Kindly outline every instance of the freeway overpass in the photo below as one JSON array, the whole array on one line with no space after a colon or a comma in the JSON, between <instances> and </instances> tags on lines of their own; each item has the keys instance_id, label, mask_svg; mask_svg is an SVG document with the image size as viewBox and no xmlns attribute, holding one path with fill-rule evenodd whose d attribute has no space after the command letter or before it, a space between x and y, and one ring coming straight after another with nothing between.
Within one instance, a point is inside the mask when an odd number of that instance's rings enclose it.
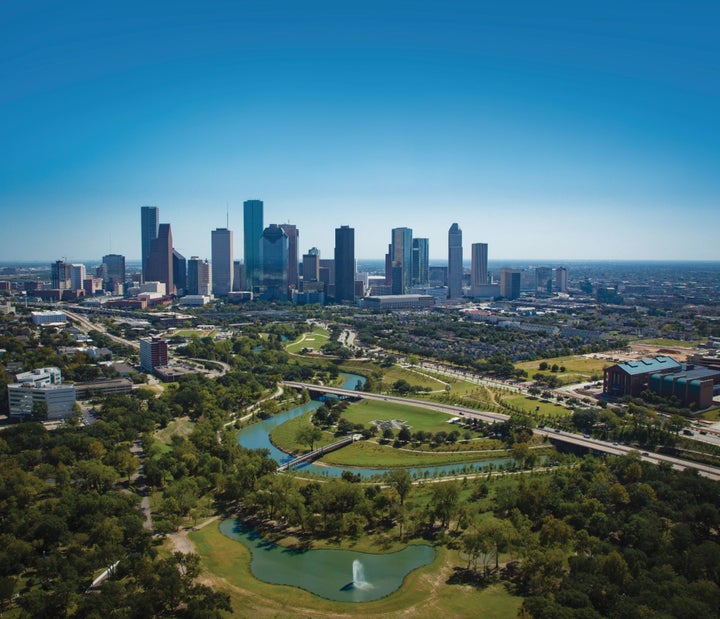
<instances>
[{"instance_id":1,"label":"freeway overpass","mask_svg":"<svg viewBox=\"0 0 720 619\"><path fill-rule=\"evenodd\" d=\"M486 422L493 423L506 421L511 417L502 413L482 412L460 406L424 400L407 398L398 396L384 395L366 392L292 381L282 381L281 385L288 388L305 389L312 392L334 395L341 397L391 402L443 412L449 415L479 419Z\"/></svg>"},{"instance_id":2,"label":"freeway overpass","mask_svg":"<svg viewBox=\"0 0 720 619\"><path fill-rule=\"evenodd\" d=\"M486 422L493 423L506 421L511 417L501 413L475 411L464 407L437 402L330 387L302 382L284 381L282 385L289 388L306 389L310 392L329 394L342 397L390 402L429 409L446 413L453 416L479 419ZM605 441L566 431L542 428L535 428L534 433L544 436L555 442L561 442L612 455L625 455L638 452L637 448ZM720 468L652 452L642 452L640 456L641 460L657 464L667 463L675 470L695 469L700 475L720 482Z\"/></svg>"}]
</instances>

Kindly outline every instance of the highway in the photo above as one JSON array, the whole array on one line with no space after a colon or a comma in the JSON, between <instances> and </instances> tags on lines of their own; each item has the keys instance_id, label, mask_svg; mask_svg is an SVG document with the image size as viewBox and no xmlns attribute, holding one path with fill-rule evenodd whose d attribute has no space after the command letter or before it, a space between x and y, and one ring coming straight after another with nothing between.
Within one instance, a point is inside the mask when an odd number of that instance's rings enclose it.
<instances>
[{"instance_id":1,"label":"highway","mask_svg":"<svg viewBox=\"0 0 720 619\"><path fill-rule=\"evenodd\" d=\"M479 419L491 423L502 422L509 419L508 415L491 412L481 412L459 406L395 396L378 394L292 381L285 381L281 383L284 387L308 390L341 396L380 401L386 401L411 406L421 407L446 413L449 415ZM553 440L583 447L612 455L625 455L639 452L636 448L565 431L545 428L535 428L533 432ZM695 469L700 475L716 481L720 481L720 468L652 452L640 452L641 460L657 464L667 463L675 470Z\"/></svg>"}]
</instances>

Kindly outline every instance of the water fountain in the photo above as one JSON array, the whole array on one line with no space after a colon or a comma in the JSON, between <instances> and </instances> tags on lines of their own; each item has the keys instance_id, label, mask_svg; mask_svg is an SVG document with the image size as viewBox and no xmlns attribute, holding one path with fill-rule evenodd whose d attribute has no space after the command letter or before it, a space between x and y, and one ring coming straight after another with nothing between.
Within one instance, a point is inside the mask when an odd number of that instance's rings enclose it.
<instances>
[{"instance_id":1,"label":"water fountain","mask_svg":"<svg viewBox=\"0 0 720 619\"><path fill-rule=\"evenodd\" d=\"M357 589L366 590L372 588L372 586L365 578L364 567L361 561L357 559L354 559L352 565L352 574L353 578L352 582L353 588Z\"/></svg>"}]
</instances>

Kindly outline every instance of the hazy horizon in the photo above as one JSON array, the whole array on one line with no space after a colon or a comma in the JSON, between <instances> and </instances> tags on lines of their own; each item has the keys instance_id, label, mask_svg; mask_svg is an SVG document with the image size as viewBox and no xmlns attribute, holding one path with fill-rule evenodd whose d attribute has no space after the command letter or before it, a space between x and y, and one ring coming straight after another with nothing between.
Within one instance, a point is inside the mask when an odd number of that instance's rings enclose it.
<instances>
[{"instance_id":1,"label":"hazy horizon","mask_svg":"<svg viewBox=\"0 0 720 619\"><path fill-rule=\"evenodd\" d=\"M598 4L519 0L507 5L485 2L304 2L139 2L109 3L31 0L0 5L4 36L0 42L0 260L98 260L106 253L140 256L140 206L158 205L161 222L171 223L175 247L185 256L210 257L210 231L230 220L237 260L242 258L242 201L256 197L265 201L265 224L290 222L299 226L299 254L316 245L324 257L332 257L335 227L355 227L356 256L384 256L392 227L411 227L415 237L429 237L431 259L446 260L448 227L459 223L467 258L472 242L488 243L490 260L514 260L532 254L535 262L582 260L720 260L717 237L720 226L720 36L720 8L702 1L673 4L609 2Z\"/></svg>"}]
</instances>

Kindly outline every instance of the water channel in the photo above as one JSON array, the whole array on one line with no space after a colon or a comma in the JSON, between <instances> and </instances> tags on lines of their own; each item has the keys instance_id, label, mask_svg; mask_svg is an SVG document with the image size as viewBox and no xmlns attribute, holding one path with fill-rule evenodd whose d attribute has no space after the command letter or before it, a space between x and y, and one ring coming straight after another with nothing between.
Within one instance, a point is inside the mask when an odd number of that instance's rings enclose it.
<instances>
[{"instance_id":1,"label":"water channel","mask_svg":"<svg viewBox=\"0 0 720 619\"><path fill-rule=\"evenodd\" d=\"M269 437L272 429L291 419L295 418L320 407L323 402L311 401L270 418L251 425L241 430L238 435L239 444L249 449L268 449L271 457L281 464L294 459L291 455L279 449L272 444ZM499 459L485 460L474 463L457 463L453 464L419 467L408 467L407 471L414 477L419 478L450 474L454 472L461 474L469 469L480 470L492 465L496 468L513 462L513 458L501 458ZM377 476L383 477L390 469L347 467L340 467L311 463L304 463L293 468L294 471L305 472L327 477L340 477L345 470L366 478ZM358 382L364 383L364 377L357 375L345 373L341 373L343 380L341 387L345 389L354 389Z\"/></svg>"},{"instance_id":2,"label":"water channel","mask_svg":"<svg viewBox=\"0 0 720 619\"><path fill-rule=\"evenodd\" d=\"M356 551L324 549L301 551L280 546L264 539L248 524L239 519L231 518L221 522L220 529L226 537L239 541L249 549L252 555L251 570L258 579L269 583L295 586L330 600L352 602L367 602L384 597L398 589L411 571L432 562L436 551L429 545L411 545L399 552L380 554L361 553ZM278 463L284 463L292 459L291 455L276 448L269 440L271 430L284 422L321 407L322 402L312 401L244 428L238 434L238 443L249 449L267 449ZM479 470L490 465L499 467L513 461L510 457L473 463L407 468L414 477L435 476L470 469ZM329 477L339 477L346 469L365 478L385 475L389 470L351 467L338 467L307 463L292 469ZM353 374L341 373L344 389L354 389L358 382L364 382L364 378Z\"/></svg>"}]
</instances>

